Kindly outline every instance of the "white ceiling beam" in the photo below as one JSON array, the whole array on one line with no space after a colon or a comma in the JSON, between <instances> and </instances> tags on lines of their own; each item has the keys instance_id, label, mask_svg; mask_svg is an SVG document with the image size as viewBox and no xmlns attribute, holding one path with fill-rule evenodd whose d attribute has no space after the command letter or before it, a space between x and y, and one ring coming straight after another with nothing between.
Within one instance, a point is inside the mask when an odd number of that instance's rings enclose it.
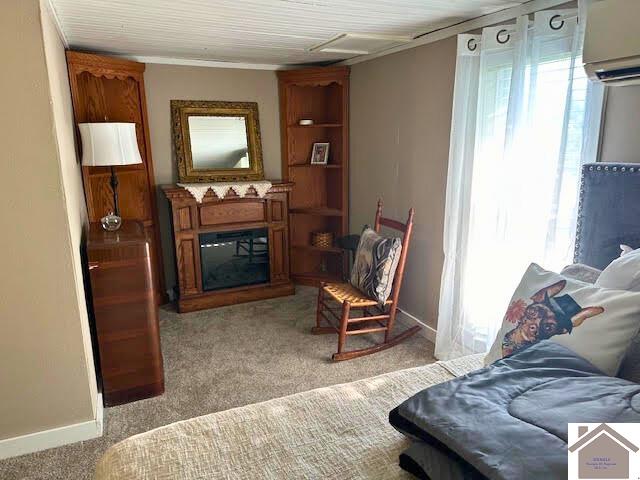
<instances>
[{"instance_id":1,"label":"white ceiling beam","mask_svg":"<svg viewBox=\"0 0 640 480\"><path fill-rule=\"evenodd\" d=\"M517 18L518 16L526 15L567 3L567 0L532 0L524 4L482 16L447 27L423 34L406 44L394 47L378 52L366 55L359 56L338 62L334 65L352 65L368 61L377 58L431 43L460 34L479 29Z\"/></svg>"}]
</instances>

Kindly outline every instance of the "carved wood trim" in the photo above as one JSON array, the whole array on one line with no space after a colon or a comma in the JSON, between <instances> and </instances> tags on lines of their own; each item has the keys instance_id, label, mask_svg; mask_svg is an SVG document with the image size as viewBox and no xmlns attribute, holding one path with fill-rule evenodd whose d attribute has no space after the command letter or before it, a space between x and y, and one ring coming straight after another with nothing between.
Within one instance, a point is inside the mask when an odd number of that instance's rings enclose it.
<instances>
[{"instance_id":1,"label":"carved wood trim","mask_svg":"<svg viewBox=\"0 0 640 480\"><path fill-rule=\"evenodd\" d=\"M94 68L97 70L110 70L120 72L126 72L132 74L136 73L139 74L145 71L145 64L125 59L110 57L92 53L73 51L67 51L67 58L69 63L73 63L78 68Z\"/></svg>"}]
</instances>

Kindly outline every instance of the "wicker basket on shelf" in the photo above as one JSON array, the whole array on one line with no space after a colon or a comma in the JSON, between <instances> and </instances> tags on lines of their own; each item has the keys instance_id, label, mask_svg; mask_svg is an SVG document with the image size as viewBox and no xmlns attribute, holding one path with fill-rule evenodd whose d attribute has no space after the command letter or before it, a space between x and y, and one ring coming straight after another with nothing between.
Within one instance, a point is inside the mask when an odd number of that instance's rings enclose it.
<instances>
[{"instance_id":1,"label":"wicker basket on shelf","mask_svg":"<svg viewBox=\"0 0 640 480\"><path fill-rule=\"evenodd\" d=\"M319 248L331 248L333 245L333 240L334 236L332 232L312 232L312 246Z\"/></svg>"}]
</instances>

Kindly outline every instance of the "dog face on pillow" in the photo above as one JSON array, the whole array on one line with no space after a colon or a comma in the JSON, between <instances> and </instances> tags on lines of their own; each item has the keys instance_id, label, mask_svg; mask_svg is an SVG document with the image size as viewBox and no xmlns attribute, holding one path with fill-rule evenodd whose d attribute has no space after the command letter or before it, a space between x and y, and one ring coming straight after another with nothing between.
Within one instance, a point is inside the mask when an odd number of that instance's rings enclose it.
<instances>
[{"instance_id":1,"label":"dog face on pillow","mask_svg":"<svg viewBox=\"0 0 640 480\"><path fill-rule=\"evenodd\" d=\"M533 344L560 334L571 333L572 329L579 326L587 319L599 315L605 310L601 307L589 307L583 308L569 295L558 295L566 287L566 281L562 280L540 290L531 297L529 302L523 299L514 300L507 311L505 319L510 322L515 324L514 328L505 334L502 343L502 353L504 357L514 354Z\"/></svg>"}]
</instances>

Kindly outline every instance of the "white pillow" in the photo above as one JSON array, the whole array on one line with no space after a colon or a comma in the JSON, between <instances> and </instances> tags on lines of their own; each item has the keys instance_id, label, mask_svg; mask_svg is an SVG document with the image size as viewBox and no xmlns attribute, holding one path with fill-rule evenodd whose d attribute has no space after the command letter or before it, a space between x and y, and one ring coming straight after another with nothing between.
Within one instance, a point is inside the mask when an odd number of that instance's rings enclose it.
<instances>
[{"instance_id":1,"label":"white pillow","mask_svg":"<svg viewBox=\"0 0 640 480\"><path fill-rule=\"evenodd\" d=\"M633 251L634 251L634 249L628 245L624 244L621 244L620 247L621 251L620 256L621 257Z\"/></svg>"},{"instance_id":2,"label":"white pillow","mask_svg":"<svg viewBox=\"0 0 640 480\"><path fill-rule=\"evenodd\" d=\"M608 375L616 375L628 347L640 328L640 293L602 288L586 284L546 270L535 264L530 264L512 298L498 335L485 359L487 365L503 357L514 354L538 342L546 339L562 344L593 364Z\"/></svg>"},{"instance_id":3,"label":"white pillow","mask_svg":"<svg viewBox=\"0 0 640 480\"><path fill-rule=\"evenodd\" d=\"M596 287L640 292L640 248L629 252L623 252L621 256L609 264L603 271L595 282Z\"/></svg>"}]
</instances>

